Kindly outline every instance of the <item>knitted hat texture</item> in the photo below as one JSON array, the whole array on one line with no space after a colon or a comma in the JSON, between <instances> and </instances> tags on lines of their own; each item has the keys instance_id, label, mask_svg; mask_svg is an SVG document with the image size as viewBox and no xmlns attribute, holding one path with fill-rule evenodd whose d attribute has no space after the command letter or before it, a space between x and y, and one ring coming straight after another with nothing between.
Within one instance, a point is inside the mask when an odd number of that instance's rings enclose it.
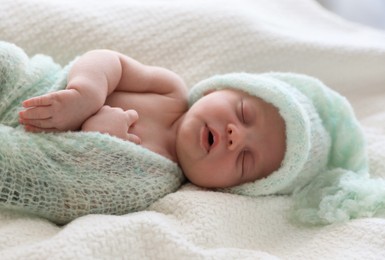
<instances>
[{"instance_id":1,"label":"knitted hat texture","mask_svg":"<svg viewBox=\"0 0 385 260\"><path fill-rule=\"evenodd\" d=\"M359 158L357 154L362 155L362 149L355 149L352 155L347 156L338 151L340 147L348 146L343 149L350 149L349 140L333 145L333 138L338 137L335 133L337 123L335 118L328 115L334 111L338 111L343 119L344 115L350 118L353 113L349 103L340 95L326 86L318 80L308 76L290 73L267 73L263 74L233 73L232 74L218 75L207 79L200 82L191 89L189 99L191 105L211 90L230 89L242 90L250 95L258 97L278 108L280 115L285 120L286 134L286 152L280 168L264 178L258 180L222 190L227 192L250 196L277 194L290 194L296 189L300 189L310 182L318 173L326 171L330 167L339 167L356 170L366 169L366 157ZM350 134L361 136L361 132L353 133ZM364 140L358 140L361 146ZM331 155L339 157L331 159ZM351 160L353 156L357 161Z\"/></svg>"}]
</instances>

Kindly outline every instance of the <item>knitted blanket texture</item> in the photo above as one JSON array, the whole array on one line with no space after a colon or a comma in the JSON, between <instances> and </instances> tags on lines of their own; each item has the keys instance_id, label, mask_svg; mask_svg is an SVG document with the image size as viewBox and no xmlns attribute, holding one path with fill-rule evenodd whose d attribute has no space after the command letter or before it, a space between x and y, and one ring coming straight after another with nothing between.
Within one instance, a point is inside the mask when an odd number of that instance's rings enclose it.
<instances>
[{"instance_id":1,"label":"knitted blanket texture","mask_svg":"<svg viewBox=\"0 0 385 260\"><path fill-rule=\"evenodd\" d=\"M239 72L260 73L280 71L305 74L319 79L326 85L347 97L364 129L368 151L370 178L385 178L385 33L343 19L323 8L314 0L189 0L181 1L159 0L154 1L132 0L87 0L65 1L39 0L0 0L0 38L21 47L31 58L30 63L38 58L34 54L43 53L53 58L55 62L64 66L77 56L89 50L103 48L112 49L128 55L146 64L160 66L173 70L191 86L214 75ZM293 196L271 196L249 197L203 189L187 183L177 190L161 198L142 211L121 215L90 214L76 219L67 225L59 226L45 219L5 209L3 202L0 211L0 259L147 259L218 259L223 260L246 259L385 259L385 218L367 217L330 225L311 226L295 225L288 219L288 212L294 203ZM325 173L325 179L332 175L337 179L330 184L352 184L348 178L339 178L341 171L336 169ZM0 151L7 151L7 160L12 160L9 153L18 154L18 149L26 145L21 142L10 149L2 149L4 138L0 134ZM110 184L103 179L111 175L97 172L95 178L104 186ZM14 126L5 123L5 114L1 113L1 124L6 125L14 137L17 133ZM307 200L315 206L309 214L318 214L319 201ZM91 161L86 153L77 153L82 156L73 160ZM67 170L70 182L80 174ZM38 158L25 168L35 167L42 160ZM104 136L104 141L119 143L116 139ZM127 160L127 155L118 158L114 164ZM0 104L11 101L2 95ZM325 182L319 191L330 190ZM18 178L25 178L26 173L20 170ZM82 143L73 141L79 150ZM356 178L355 184L361 184L356 175L350 175ZM124 182L143 185L128 179ZM92 150L103 150L92 144ZM16 100L16 113L21 104ZM150 181L148 175L140 180ZM81 188L69 192L83 192ZM9 112L12 119L15 112ZM344 205L350 205L349 198ZM96 138L86 134L89 139ZM66 133L61 138L70 136ZM48 189L42 184L41 189Z\"/></svg>"},{"instance_id":2,"label":"knitted blanket texture","mask_svg":"<svg viewBox=\"0 0 385 260\"><path fill-rule=\"evenodd\" d=\"M64 88L70 64L63 68L46 55L36 55L30 58L19 48L12 44L0 41L0 199L0 207L38 215L59 224L65 224L78 217L88 214L123 214L144 209L161 197L176 190L182 183L184 178L179 167L171 161L138 145L107 135L96 133L73 132L36 134L25 132L18 124L18 111L21 107L21 102L29 97Z\"/></svg>"}]
</instances>

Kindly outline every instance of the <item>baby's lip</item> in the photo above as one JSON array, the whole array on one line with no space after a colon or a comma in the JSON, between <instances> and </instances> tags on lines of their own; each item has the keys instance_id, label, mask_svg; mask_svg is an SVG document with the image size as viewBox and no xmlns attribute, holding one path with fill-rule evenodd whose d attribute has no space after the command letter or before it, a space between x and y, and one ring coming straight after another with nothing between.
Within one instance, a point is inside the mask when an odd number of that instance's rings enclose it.
<instances>
[{"instance_id":1,"label":"baby's lip","mask_svg":"<svg viewBox=\"0 0 385 260\"><path fill-rule=\"evenodd\" d=\"M204 125L201 130L201 135L200 133L201 138L200 142L201 146L206 152L207 153L209 152L210 146L210 145L208 141L209 134L209 130L207 126L208 125Z\"/></svg>"},{"instance_id":2,"label":"baby's lip","mask_svg":"<svg viewBox=\"0 0 385 260\"><path fill-rule=\"evenodd\" d=\"M206 125L202 128L201 133L201 145L204 150L208 153L218 144L219 137L217 132L213 129L207 125ZM211 134L212 141L211 145L209 141L209 136Z\"/></svg>"}]
</instances>

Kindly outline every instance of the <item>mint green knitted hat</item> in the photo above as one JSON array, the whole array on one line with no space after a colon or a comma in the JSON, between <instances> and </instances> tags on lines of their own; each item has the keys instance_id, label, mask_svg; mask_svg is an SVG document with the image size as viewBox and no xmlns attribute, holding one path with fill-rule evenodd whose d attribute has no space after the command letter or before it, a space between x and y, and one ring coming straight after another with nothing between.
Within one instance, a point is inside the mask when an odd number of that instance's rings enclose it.
<instances>
[{"instance_id":1,"label":"mint green knitted hat","mask_svg":"<svg viewBox=\"0 0 385 260\"><path fill-rule=\"evenodd\" d=\"M326 86L318 80L308 76L289 73L273 73L259 74L234 73L215 76L200 82L191 89L189 99L191 105L210 90L231 89L241 90L249 94L260 98L278 108L280 114L285 121L286 129L286 152L280 168L265 178L231 188L221 189L227 192L250 196L277 194L288 194L307 185L318 174L332 168L341 168L356 171L367 171L367 160L364 148L365 144L362 132L350 106L346 99Z\"/></svg>"}]
</instances>

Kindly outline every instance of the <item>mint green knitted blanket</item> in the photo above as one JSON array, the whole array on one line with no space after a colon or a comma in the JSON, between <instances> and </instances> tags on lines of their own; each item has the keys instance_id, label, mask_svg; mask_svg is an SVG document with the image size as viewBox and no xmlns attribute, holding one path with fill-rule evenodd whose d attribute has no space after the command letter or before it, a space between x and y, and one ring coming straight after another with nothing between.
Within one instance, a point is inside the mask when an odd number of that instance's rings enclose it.
<instances>
[{"instance_id":1,"label":"mint green knitted blanket","mask_svg":"<svg viewBox=\"0 0 385 260\"><path fill-rule=\"evenodd\" d=\"M46 55L36 55L30 58L21 49L10 43L0 42L0 208L11 209L46 218L58 224L65 224L78 217L88 214L123 214L144 209L158 199L178 189L184 180L181 170L175 163L138 145L109 136L97 133L72 132L60 133L45 133L37 134L25 132L18 122L18 114L22 101L29 97L65 88L66 76L71 64L63 68Z\"/></svg>"}]
</instances>

